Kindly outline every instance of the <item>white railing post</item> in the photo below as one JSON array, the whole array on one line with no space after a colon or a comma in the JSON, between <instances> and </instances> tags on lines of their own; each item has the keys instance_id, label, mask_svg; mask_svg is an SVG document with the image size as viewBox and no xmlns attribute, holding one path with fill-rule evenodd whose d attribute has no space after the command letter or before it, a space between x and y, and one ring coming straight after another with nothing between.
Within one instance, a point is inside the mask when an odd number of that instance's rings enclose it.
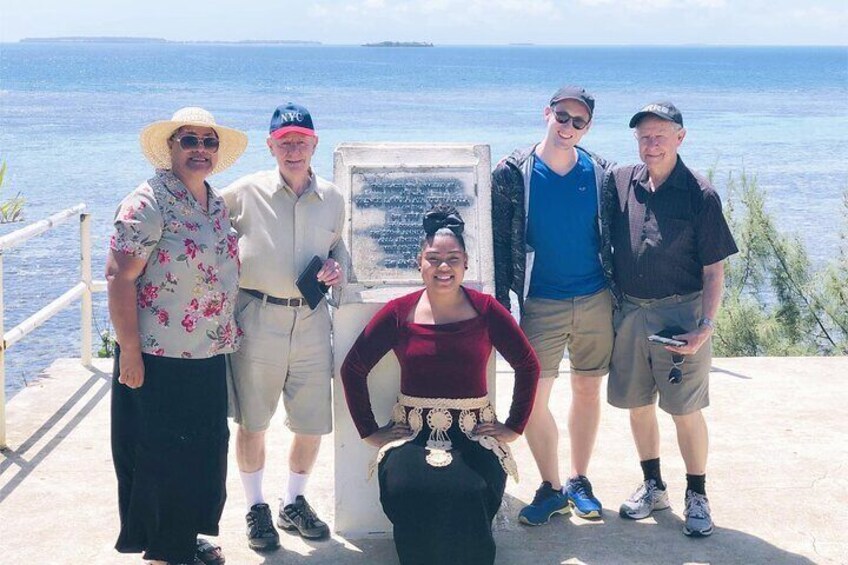
<instances>
[{"instance_id":1,"label":"white railing post","mask_svg":"<svg viewBox=\"0 0 848 565\"><path fill-rule=\"evenodd\" d=\"M81 280L85 285L85 289L82 295L81 304L81 363L85 366L90 366L92 362L92 297L91 250L90 231L91 213L81 213L80 218L80 241L81 251L80 258Z\"/></svg>"},{"instance_id":2,"label":"white railing post","mask_svg":"<svg viewBox=\"0 0 848 565\"><path fill-rule=\"evenodd\" d=\"M92 280L91 265L91 214L85 213L86 205L81 203L6 235L0 236L0 448L7 448L5 409L5 351L78 299L81 299L81 364L91 367L93 343L92 338L93 293L106 291L106 280ZM12 249L68 220L79 213L80 227L80 281L60 296L14 327L6 334L4 323L3 283L3 253L8 249Z\"/></svg>"},{"instance_id":3,"label":"white railing post","mask_svg":"<svg viewBox=\"0 0 848 565\"><path fill-rule=\"evenodd\" d=\"M0 449L7 448L6 435L6 425L5 406L6 402L5 391L5 347L4 318L3 287L3 250L0 248Z\"/></svg>"}]
</instances>

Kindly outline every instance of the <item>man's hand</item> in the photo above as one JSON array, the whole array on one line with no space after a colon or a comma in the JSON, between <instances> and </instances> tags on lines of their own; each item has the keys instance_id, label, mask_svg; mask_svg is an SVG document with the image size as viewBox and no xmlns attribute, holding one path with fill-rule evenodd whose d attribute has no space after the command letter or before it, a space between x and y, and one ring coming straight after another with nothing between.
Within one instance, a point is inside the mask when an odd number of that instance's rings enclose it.
<instances>
[{"instance_id":1,"label":"man's hand","mask_svg":"<svg viewBox=\"0 0 848 565\"><path fill-rule=\"evenodd\" d=\"M513 430L509 428L499 421L488 423L479 423L474 429L472 433L476 435L485 435L490 436L502 442L508 443L518 439L519 434Z\"/></svg>"},{"instance_id":2,"label":"man's hand","mask_svg":"<svg viewBox=\"0 0 848 565\"><path fill-rule=\"evenodd\" d=\"M144 382L144 367L140 351L132 352L120 351L120 364L119 368L120 372L118 382L132 389L140 388Z\"/></svg>"},{"instance_id":3,"label":"man's hand","mask_svg":"<svg viewBox=\"0 0 848 565\"><path fill-rule=\"evenodd\" d=\"M324 261L322 268L317 274L318 281L322 282L328 286L336 286L345 284L346 280L343 270L338 262L331 258Z\"/></svg>"},{"instance_id":4,"label":"man's hand","mask_svg":"<svg viewBox=\"0 0 848 565\"><path fill-rule=\"evenodd\" d=\"M380 428L375 432L363 440L373 447L380 448L392 441L409 437L412 432L411 428L406 424L390 422L389 424Z\"/></svg>"},{"instance_id":5,"label":"man's hand","mask_svg":"<svg viewBox=\"0 0 848 565\"><path fill-rule=\"evenodd\" d=\"M709 338L714 331L708 326L702 326L693 331L683 334L673 336L674 339L684 340L688 344L681 346L665 346L665 349L671 352L687 356L695 354Z\"/></svg>"}]
</instances>

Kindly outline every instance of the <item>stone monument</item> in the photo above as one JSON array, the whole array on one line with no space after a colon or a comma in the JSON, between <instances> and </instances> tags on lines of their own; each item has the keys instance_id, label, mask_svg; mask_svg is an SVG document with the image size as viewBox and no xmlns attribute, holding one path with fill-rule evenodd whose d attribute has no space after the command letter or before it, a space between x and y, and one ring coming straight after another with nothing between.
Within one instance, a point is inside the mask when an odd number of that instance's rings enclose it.
<instances>
[{"instance_id":1,"label":"stone monument","mask_svg":"<svg viewBox=\"0 0 848 565\"><path fill-rule=\"evenodd\" d=\"M470 263L463 284L494 295L494 280L491 223L491 168L490 153L488 145L415 143L350 143L337 146L334 155L334 181L346 198L347 220L344 239L350 251L352 267L339 309L333 314L335 382L334 390L335 448L335 530L348 538L391 535L391 524L382 512L376 474L368 481L367 470L377 451L360 439L349 415L339 374L345 356L371 317L390 300L419 288L422 284L416 261L422 236L422 214L436 203L455 205L466 223L464 234ZM399 390L400 369L393 353L389 353L370 373L368 383L374 415L381 426L387 422ZM489 364L489 393L494 400L494 354Z\"/></svg>"}]
</instances>

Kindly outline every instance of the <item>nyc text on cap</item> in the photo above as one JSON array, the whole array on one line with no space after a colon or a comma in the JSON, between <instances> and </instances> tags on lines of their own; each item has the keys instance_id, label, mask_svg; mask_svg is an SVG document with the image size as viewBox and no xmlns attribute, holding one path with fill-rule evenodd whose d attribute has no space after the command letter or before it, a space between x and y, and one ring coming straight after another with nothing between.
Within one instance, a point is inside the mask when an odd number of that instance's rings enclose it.
<instances>
[{"instance_id":1,"label":"nyc text on cap","mask_svg":"<svg viewBox=\"0 0 848 565\"><path fill-rule=\"evenodd\" d=\"M269 131L271 137L278 139L289 133L299 133L310 136L317 137L310 113L305 107L291 103L277 107L271 119Z\"/></svg>"}]
</instances>

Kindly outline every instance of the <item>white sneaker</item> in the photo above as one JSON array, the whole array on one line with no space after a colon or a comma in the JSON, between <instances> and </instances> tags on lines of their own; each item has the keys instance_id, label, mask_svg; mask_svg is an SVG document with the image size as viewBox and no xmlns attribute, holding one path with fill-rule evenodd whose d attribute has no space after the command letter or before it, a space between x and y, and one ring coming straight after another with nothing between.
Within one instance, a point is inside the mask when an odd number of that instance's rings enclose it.
<instances>
[{"instance_id":1,"label":"white sneaker","mask_svg":"<svg viewBox=\"0 0 848 565\"><path fill-rule=\"evenodd\" d=\"M623 518L638 520L648 517L653 511L666 509L670 506L667 491L658 487L654 479L650 479L643 482L631 496L621 505L619 514Z\"/></svg>"}]
</instances>

